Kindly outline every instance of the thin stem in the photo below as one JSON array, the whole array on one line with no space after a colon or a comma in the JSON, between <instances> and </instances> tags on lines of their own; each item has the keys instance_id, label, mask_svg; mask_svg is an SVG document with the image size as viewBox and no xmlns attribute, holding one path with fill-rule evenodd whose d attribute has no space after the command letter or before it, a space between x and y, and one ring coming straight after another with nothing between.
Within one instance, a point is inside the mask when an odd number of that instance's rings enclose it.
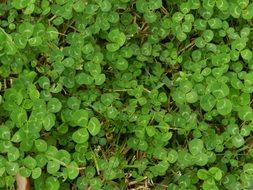
<instances>
[{"instance_id":1,"label":"thin stem","mask_svg":"<svg viewBox=\"0 0 253 190\"><path fill-rule=\"evenodd\" d=\"M192 41L192 42L179 51L178 55L179 54L180 54L186 50L187 49L191 47L194 47L195 45L195 41Z\"/></svg>"},{"instance_id":2,"label":"thin stem","mask_svg":"<svg viewBox=\"0 0 253 190\"><path fill-rule=\"evenodd\" d=\"M94 151L92 149L93 157L93 158L97 172L98 175L100 175L100 171L96 157L96 155Z\"/></svg>"},{"instance_id":3,"label":"thin stem","mask_svg":"<svg viewBox=\"0 0 253 190\"><path fill-rule=\"evenodd\" d=\"M66 168L67 166L67 164L63 162L52 156L48 155L46 155L47 158L52 160L60 164L61 165L65 166Z\"/></svg>"}]
</instances>

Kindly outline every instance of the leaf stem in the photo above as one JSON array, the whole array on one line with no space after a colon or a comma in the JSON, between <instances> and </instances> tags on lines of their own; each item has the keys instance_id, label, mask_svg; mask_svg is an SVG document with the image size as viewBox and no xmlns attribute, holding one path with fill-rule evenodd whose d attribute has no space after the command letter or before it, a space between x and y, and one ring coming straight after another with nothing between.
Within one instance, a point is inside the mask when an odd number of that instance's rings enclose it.
<instances>
[{"instance_id":1,"label":"leaf stem","mask_svg":"<svg viewBox=\"0 0 253 190\"><path fill-rule=\"evenodd\" d=\"M47 158L52 160L60 164L60 165L64 165L62 166L67 167L67 164L63 162L52 156L48 155L46 155Z\"/></svg>"},{"instance_id":2,"label":"leaf stem","mask_svg":"<svg viewBox=\"0 0 253 190\"><path fill-rule=\"evenodd\" d=\"M195 40L192 41L192 42L187 45L182 49L178 52L178 55L185 51L187 49L191 47L191 48L195 46Z\"/></svg>"},{"instance_id":3,"label":"leaf stem","mask_svg":"<svg viewBox=\"0 0 253 190\"><path fill-rule=\"evenodd\" d=\"M100 175L100 170L97 162L96 155L92 149L92 154L93 152L92 156L93 154L93 158L97 172L98 175Z\"/></svg>"}]
</instances>

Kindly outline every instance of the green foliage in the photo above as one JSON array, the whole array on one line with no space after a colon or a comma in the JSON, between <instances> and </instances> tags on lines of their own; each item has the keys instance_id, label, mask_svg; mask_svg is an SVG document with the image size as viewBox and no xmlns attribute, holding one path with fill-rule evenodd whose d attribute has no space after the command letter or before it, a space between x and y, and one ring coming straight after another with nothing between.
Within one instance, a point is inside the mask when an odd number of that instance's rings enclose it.
<instances>
[{"instance_id":1,"label":"green foliage","mask_svg":"<svg viewBox=\"0 0 253 190\"><path fill-rule=\"evenodd\" d=\"M15 176L19 174L30 179L32 185L31 189L40 190L89 189L96 190L139 189L145 186L151 189L174 189L178 190L195 189L213 190L224 189L230 190L253 189L253 150L251 133L253 129L253 111L252 107L253 75L252 33L253 3L248 0L115 0L54 0L5 0L0 2L0 185L0 189L15 189Z\"/></svg>"}]
</instances>

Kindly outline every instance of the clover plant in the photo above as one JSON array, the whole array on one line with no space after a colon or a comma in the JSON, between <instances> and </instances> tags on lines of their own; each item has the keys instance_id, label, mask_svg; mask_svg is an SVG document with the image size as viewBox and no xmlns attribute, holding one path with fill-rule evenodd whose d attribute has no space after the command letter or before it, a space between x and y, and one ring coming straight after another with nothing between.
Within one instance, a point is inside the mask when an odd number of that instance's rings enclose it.
<instances>
[{"instance_id":1,"label":"clover plant","mask_svg":"<svg viewBox=\"0 0 253 190\"><path fill-rule=\"evenodd\" d=\"M16 189L15 176L20 175L30 181L31 189L40 190L90 189L119 190L126 189L187 190L214 190L225 189L230 190L253 189L253 148L252 144L253 118L252 98L253 84L252 21L253 17L253 2L246 0L91 0L2 0L0 4L0 166L0 189Z\"/></svg>"}]
</instances>

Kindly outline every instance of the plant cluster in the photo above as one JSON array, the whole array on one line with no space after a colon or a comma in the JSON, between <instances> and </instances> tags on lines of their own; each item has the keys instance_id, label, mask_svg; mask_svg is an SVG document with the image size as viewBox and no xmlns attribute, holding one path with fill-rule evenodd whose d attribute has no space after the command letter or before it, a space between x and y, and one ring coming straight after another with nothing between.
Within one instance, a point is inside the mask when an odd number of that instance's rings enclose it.
<instances>
[{"instance_id":1,"label":"plant cluster","mask_svg":"<svg viewBox=\"0 0 253 190\"><path fill-rule=\"evenodd\" d=\"M100 190L146 189L167 190L232 190L253 189L253 142L252 138L253 124L252 94L253 90L253 57L252 50L253 2L248 0L55 0L5 0L0 2L0 168L0 189L12 189L15 185L15 176L19 174L30 179L34 190Z\"/></svg>"}]
</instances>

